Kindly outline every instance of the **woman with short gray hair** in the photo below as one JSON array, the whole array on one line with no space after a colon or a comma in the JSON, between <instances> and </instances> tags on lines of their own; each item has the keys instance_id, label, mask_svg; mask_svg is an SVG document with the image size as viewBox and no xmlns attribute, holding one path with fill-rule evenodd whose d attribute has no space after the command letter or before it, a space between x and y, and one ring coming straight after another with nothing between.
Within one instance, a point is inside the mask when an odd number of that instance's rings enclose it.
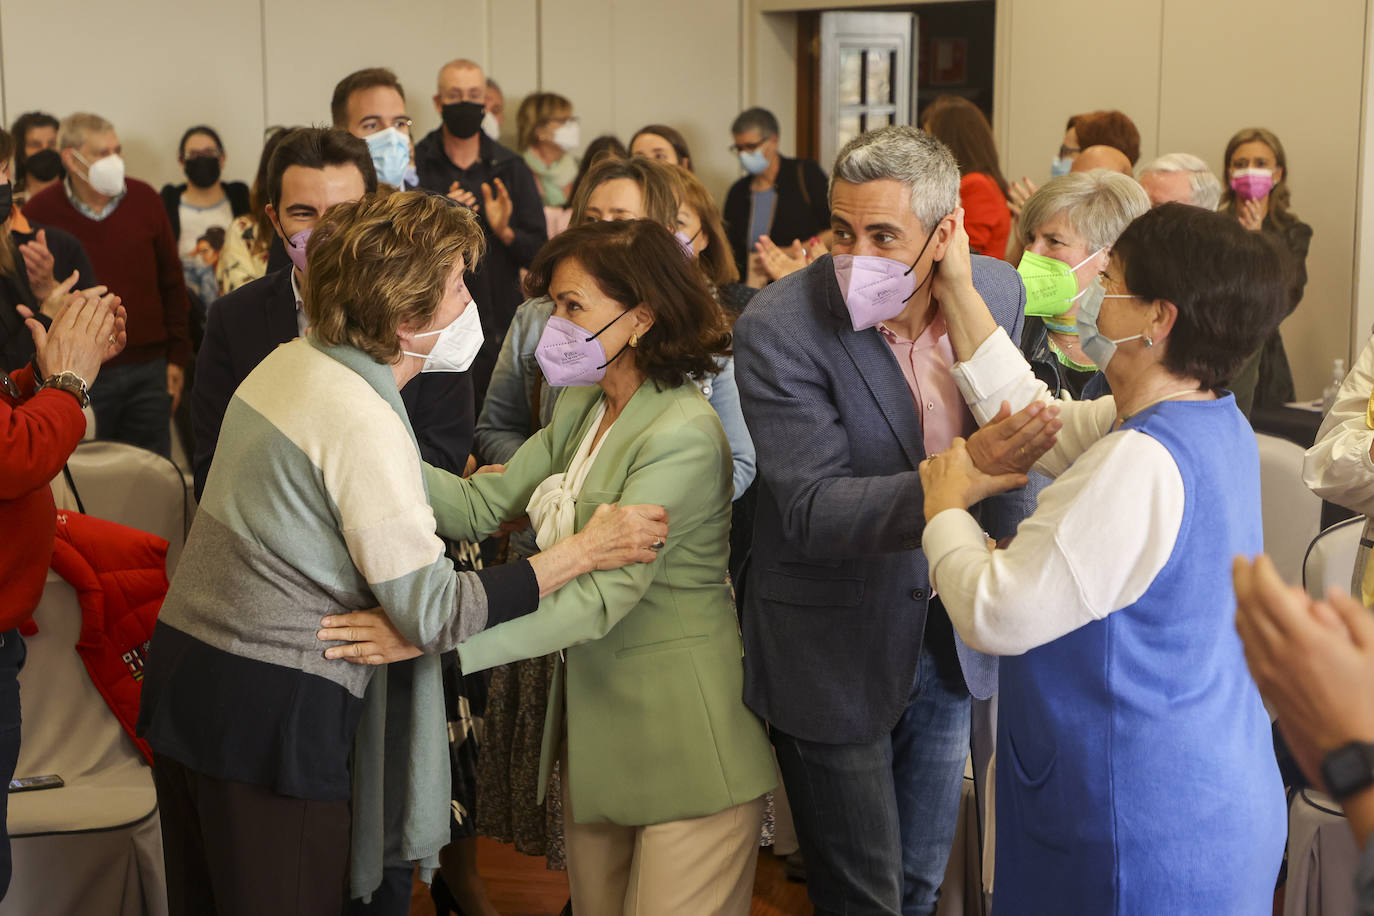
<instances>
[{"instance_id":1,"label":"woman with short gray hair","mask_svg":"<svg viewBox=\"0 0 1374 916\"><path fill-rule=\"evenodd\" d=\"M1150 209L1149 199L1139 184L1124 175L1100 169L1053 178L1026 200L1019 219L1018 234L1026 249L1018 268L1026 287L1026 321L1022 336L1022 351L1038 376L1056 396L1091 397L1106 393L1096 367L1080 346L1075 320L1080 307L1100 299L1103 290L1097 278L1107 263L1113 243L1131 221Z\"/></svg>"}]
</instances>

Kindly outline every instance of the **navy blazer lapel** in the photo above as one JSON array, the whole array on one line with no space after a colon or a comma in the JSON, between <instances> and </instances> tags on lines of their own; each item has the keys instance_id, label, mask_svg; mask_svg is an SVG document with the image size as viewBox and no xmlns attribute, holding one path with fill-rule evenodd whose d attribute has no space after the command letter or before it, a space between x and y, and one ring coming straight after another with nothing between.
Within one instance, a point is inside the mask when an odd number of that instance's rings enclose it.
<instances>
[{"instance_id":1,"label":"navy blazer lapel","mask_svg":"<svg viewBox=\"0 0 1374 916\"><path fill-rule=\"evenodd\" d=\"M890 348L877 329L854 332L831 268L825 281L827 308L830 316L838 322L835 333L870 391L893 433L915 470L925 457L922 429L909 386Z\"/></svg>"}]
</instances>

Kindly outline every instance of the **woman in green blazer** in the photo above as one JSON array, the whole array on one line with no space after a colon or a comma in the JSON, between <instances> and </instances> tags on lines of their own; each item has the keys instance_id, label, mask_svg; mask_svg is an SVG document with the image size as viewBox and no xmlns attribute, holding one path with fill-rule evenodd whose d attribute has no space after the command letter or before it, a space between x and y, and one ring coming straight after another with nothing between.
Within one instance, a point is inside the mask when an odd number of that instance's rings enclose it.
<instances>
[{"instance_id":1,"label":"woman in green blazer","mask_svg":"<svg viewBox=\"0 0 1374 916\"><path fill-rule=\"evenodd\" d=\"M713 358L728 349L729 333L698 271L665 227L643 220L577 226L548 243L531 270L531 295L550 295L556 307L536 352L551 385L574 386L560 398L550 423L522 446L503 469L462 479L426 465L426 478L440 533L452 539L480 539L528 510L542 546L580 530L603 503L653 503L668 509L670 533L655 562L586 574L542 600L538 611L484 632L458 647L465 673L566 649L552 689L541 756L541 785L560 756L563 762L568 863L574 910L587 913L748 913L764 795L776 782L764 727L742 701L742 647L727 579L733 458L713 408L688 379L715 371ZM409 649L381 616L357 613L331 619L321 637L356 640L329 653L376 663L408 656Z\"/></svg>"}]
</instances>

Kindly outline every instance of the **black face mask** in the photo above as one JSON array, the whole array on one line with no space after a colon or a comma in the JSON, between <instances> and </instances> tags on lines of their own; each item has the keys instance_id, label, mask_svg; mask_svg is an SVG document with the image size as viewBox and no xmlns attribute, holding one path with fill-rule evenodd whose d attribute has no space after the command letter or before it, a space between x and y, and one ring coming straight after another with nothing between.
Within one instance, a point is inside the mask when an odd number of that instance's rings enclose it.
<instances>
[{"instance_id":1,"label":"black face mask","mask_svg":"<svg viewBox=\"0 0 1374 916\"><path fill-rule=\"evenodd\" d=\"M9 219L13 208L13 182L7 182L0 186L0 224Z\"/></svg>"},{"instance_id":2,"label":"black face mask","mask_svg":"<svg viewBox=\"0 0 1374 916\"><path fill-rule=\"evenodd\" d=\"M64 176L65 172L60 155L56 150L48 149L43 149L28 157L24 162L24 169L26 174L41 182L51 181Z\"/></svg>"},{"instance_id":3,"label":"black face mask","mask_svg":"<svg viewBox=\"0 0 1374 916\"><path fill-rule=\"evenodd\" d=\"M479 131L485 112L485 104L474 102L463 101L442 105L442 120L447 131L453 136L459 139L469 139Z\"/></svg>"},{"instance_id":4,"label":"black face mask","mask_svg":"<svg viewBox=\"0 0 1374 916\"><path fill-rule=\"evenodd\" d=\"M218 157L198 156L184 161L184 171L191 184L202 189L211 187L219 181L221 174L221 169Z\"/></svg>"}]
</instances>

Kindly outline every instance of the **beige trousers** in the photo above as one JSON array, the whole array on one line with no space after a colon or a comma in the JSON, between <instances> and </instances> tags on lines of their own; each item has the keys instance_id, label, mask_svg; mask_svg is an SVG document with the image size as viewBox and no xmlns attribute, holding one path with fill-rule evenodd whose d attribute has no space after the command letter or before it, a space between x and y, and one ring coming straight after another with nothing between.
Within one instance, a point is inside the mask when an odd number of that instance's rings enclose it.
<instances>
[{"instance_id":1,"label":"beige trousers","mask_svg":"<svg viewBox=\"0 0 1374 916\"><path fill-rule=\"evenodd\" d=\"M604 916L747 916L750 910L765 800L761 797L704 817L644 826L574 823L569 787L577 775L568 773L566 754L561 761L566 775L562 782L564 827L569 881L574 912Z\"/></svg>"}]
</instances>

